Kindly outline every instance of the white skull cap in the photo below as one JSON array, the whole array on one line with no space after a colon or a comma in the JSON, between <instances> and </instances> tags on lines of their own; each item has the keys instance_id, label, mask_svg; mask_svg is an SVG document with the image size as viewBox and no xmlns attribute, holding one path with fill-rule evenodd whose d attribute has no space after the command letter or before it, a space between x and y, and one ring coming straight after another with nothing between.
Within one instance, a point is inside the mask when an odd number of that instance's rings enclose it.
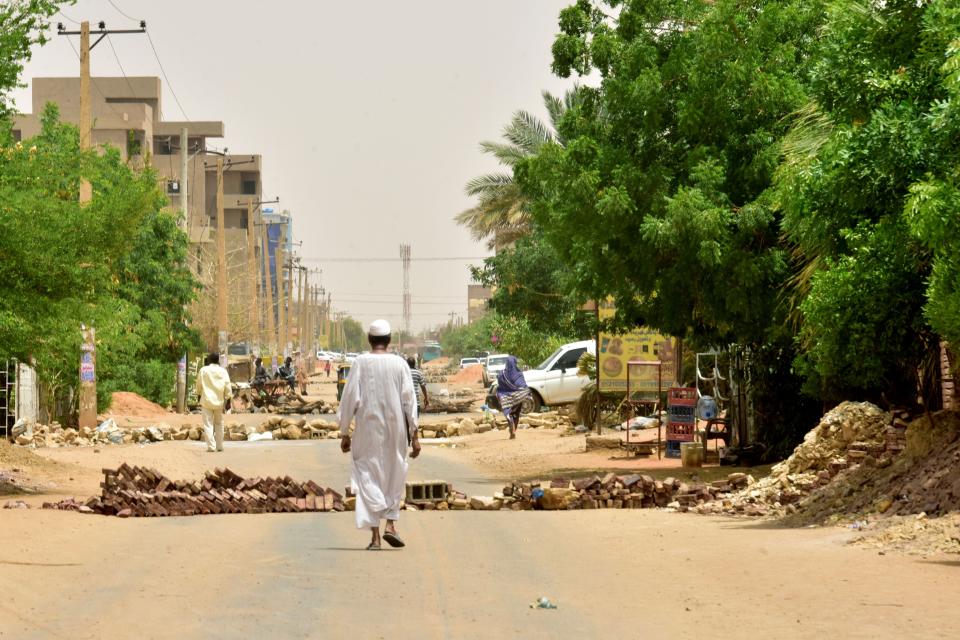
<instances>
[{"instance_id":1,"label":"white skull cap","mask_svg":"<svg viewBox=\"0 0 960 640\"><path fill-rule=\"evenodd\" d=\"M391 328L388 322L383 319L378 319L371 323L368 330L368 335L375 337L389 336L391 333Z\"/></svg>"}]
</instances>

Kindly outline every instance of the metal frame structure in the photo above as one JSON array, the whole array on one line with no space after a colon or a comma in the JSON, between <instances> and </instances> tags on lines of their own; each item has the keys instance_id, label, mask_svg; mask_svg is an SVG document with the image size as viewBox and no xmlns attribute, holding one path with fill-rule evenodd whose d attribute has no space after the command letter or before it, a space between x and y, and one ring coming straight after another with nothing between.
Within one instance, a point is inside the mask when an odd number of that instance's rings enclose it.
<instances>
[{"instance_id":1,"label":"metal frame structure","mask_svg":"<svg viewBox=\"0 0 960 640\"><path fill-rule=\"evenodd\" d=\"M662 381L662 362L658 360L654 361L644 360L628 360L627 365L627 391L625 401L628 411L625 447L629 448L632 445L638 445L638 442L630 442L630 423L637 408L641 408L648 405L653 407L651 413L655 413L658 417L657 436L657 450L658 460L662 458L662 422L659 409L663 394ZM634 366L639 367L656 367L657 373L657 394L655 400L643 399L641 391L633 392L631 381L631 373Z\"/></svg>"}]
</instances>

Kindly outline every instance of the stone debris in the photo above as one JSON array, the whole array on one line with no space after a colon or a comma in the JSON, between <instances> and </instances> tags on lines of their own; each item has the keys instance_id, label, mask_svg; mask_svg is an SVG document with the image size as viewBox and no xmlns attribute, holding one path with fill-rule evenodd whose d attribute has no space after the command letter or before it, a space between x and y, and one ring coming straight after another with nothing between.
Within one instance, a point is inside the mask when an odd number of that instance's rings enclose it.
<instances>
[{"instance_id":1,"label":"stone debris","mask_svg":"<svg viewBox=\"0 0 960 640\"><path fill-rule=\"evenodd\" d=\"M101 495L80 502L73 498L55 503L44 503L43 508L129 517L204 515L208 514L345 511L343 496L331 488L324 488L311 481L301 483L289 478L244 478L227 469L217 469L207 472L203 479L194 481L172 481L156 470L144 467L129 466L124 463L115 470L105 469Z\"/></svg>"},{"instance_id":2,"label":"stone debris","mask_svg":"<svg viewBox=\"0 0 960 640\"><path fill-rule=\"evenodd\" d=\"M742 473L732 473L725 479L709 483L699 482L688 482L673 478L657 480L645 474L617 475L610 473L603 477L596 476L574 480L559 478L544 482L516 482L506 485L502 491L491 496L469 496L450 487L444 499L432 501L416 501L413 505L422 510L561 510L584 509L667 508L683 512L700 505L722 498L752 482L752 478Z\"/></svg>"},{"instance_id":3,"label":"stone debris","mask_svg":"<svg viewBox=\"0 0 960 640\"><path fill-rule=\"evenodd\" d=\"M30 505L21 500L15 501L7 501L4 505L4 509L31 509Z\"/></svg>"},{"instance_id":4,"label":"stone debris","mask_svg":"<svg viewBox=\"0 0 960 640\"><path fill-rule=\"evenodd\" d=\"M446 421L420 425L421 434L424 438L465 436L490 431L496 429L506 429L508 424L506 419L501 413L485 415L478 415L472 418L459 418ZM522 415L517 426L522 429L535 428L560 429L565 431L573 431L573 423L570 417L557 411Z\"/></svg>"},{"instance_id":5,"label":"stone debris","mask_svg":"<svg viewBox=\"0 0 960 640\"><path fill-rule=\"evenodd\" d=\"M191 440L198 441L203 438L201 426L185 424L177 428L167 424L143 427L121 428L110 418L96 428L65 428L55 422L50 425L30 424L20 429L14 440L17 445L34 448L80 446L93 446L117 444L143 444L173 440ZM245 425L235 421L227 421L224 425L224 439L228 441L241 441L263 439L250 436L267 432L272 433L271 438L288 440L337 438L338 424L329 420L296 418L272 416L258 426Z\"/></svg>"},{"instance_id":6,"label":"stone debris","mask_svg":"<svg viewBox=\"0 0 960 640\"><path fill-rule=\"evenodd\" d=\"M728 513L751 516L782 516L797 513L799 503L815 492L840 478L848 478L852 471L862 466L871 468L889 466L893 458L905 449L908 413L901 411L887 413L869 402L844 402L823 416L819 424L806 435L803 441L787 459L772 467L770 475L743 490L718 501L696 508L700 513Z\"/></svg>"}]
</instances>

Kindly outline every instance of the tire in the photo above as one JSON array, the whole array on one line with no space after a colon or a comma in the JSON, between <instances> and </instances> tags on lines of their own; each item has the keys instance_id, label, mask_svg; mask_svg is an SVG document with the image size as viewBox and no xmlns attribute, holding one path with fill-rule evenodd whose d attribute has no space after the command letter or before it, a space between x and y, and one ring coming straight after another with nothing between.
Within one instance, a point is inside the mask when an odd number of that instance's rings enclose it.
<instances>
[{"instance_id":1,"label":"tire","mask_svg":"<svg viewBox=\"0 0 960 640\"><path fill-rule=\"evenodd\" d=\"M537 391L531 391L529 398L525 399L521 406L521 414L534 413L538 412L544 404L541 397Z\"/></svg>"}]
</instances>

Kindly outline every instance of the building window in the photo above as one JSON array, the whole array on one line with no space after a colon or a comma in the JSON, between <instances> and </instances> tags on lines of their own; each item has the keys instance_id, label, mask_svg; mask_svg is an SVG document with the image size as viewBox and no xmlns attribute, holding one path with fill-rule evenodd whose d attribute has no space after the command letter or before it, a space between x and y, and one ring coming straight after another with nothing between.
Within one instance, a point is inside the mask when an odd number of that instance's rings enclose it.
<instances>
[{"instance_id":1,"label":"building window","mask_svg":"<svg viewBox=\"0 0 960 640\"><path fill-rule=\"evenodd\" d=\"M159 138L161 137L154 137L154 155L172 155L173 153L171 138L169 137Z\"/></svg>"},{"instance_id":2,"label":"building window","mask_svg":"<svg viewBox=\"0 0 960 640\"><path fill-rule=\"evenodd\" d=\"M256 180L243 180L241 187L242 191L240 192L244 195L256 195L256 187L257 185Z\"/></svg>"}]
</instances>

